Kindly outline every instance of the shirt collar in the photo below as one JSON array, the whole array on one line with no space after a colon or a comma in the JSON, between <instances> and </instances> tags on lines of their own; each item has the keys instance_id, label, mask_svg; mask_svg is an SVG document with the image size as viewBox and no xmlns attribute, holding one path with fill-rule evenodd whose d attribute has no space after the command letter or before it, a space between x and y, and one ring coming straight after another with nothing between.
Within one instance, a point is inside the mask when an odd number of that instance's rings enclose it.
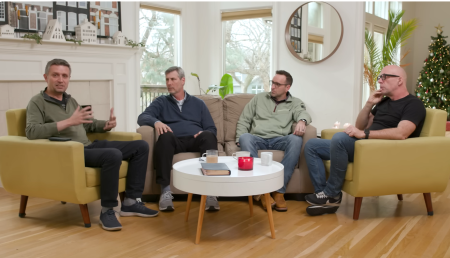
<instances>
[{"instance_id":1,"label":"shirt collar","mask_svg":"<svg viewBox=\"0 0 450 258\"><path fill-rule=\"evenodd\" d=\"M273 101L277 104L279 104L288 100L288 99L291 95L289 91L286 93L286 98L283 100L277 101L274 97L270 96Z\"/></svg>"}]
</instances>

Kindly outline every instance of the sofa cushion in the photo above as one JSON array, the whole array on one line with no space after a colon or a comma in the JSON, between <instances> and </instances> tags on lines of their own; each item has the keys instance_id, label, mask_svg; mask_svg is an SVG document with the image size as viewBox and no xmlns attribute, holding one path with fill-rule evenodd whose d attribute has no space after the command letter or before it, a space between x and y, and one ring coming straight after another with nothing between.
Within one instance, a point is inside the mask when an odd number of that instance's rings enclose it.
<instances>
[{"instance_id":1,"label":"sofa cushion","mask_svg":"<svg viewBox=\"0 0 450 258\"><path fill-rule=\"evenodd\" d=\"M255 95L253 94L248 94L230 94L225 97L223 101L223 106L224 128L224 135L224 142L231 141L235 142L236 135L236 131L237 123L242 112L245 106Z\"/></svg>"},{"instance_id":2,"label":"sofa cushion","mask_svg":"<svg viewBox=\"0 0 450 258\"><path fill-rule=\"evenodd\" d=\"M210 112L217 130L217 138L218 142L223 144L224 140L223 125L223 107L222 100L220 96L212 95L197 95L194 97L196 97L203 100L208 108Z\"/></svg>"},{"instance_id":3,"label":"sofa cushion","mask_svg":"<svg viewBox=\"0 0 450 258\"><path fill-rule=\"evenodd\" d=\"M101 168L85 167L86 179L86 186L89 187L93 187L101 185L100 175L101 173ZM128 166L128 162L123 160L119 171L119 179L124 178L126 178L127 174Z\"/></svg>"}]
</instances>

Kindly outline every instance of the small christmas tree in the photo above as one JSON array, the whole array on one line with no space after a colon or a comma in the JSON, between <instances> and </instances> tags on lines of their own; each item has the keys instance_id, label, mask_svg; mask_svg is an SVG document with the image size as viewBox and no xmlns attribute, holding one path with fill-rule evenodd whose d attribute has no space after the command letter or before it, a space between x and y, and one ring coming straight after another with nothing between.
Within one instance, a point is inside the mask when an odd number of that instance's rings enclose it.
<instances>
[{"instance_id":1,"label":"small christmas tree","mask_svg":"<svg viewBox=\"0 0 450 258\"><path fill-rule=\"evenodd\" d=\"M416 94L422 101L426 107L445 110L450 117L450 87L449 83L450 71L450 48L445 39L449 36L442 36L442 26L438 25L437 27L437 37L431 37L431 42L428 48L429 50L429 56L425 59L423 69L420 73L417 82Z\"/></svg>"}]
</instances>

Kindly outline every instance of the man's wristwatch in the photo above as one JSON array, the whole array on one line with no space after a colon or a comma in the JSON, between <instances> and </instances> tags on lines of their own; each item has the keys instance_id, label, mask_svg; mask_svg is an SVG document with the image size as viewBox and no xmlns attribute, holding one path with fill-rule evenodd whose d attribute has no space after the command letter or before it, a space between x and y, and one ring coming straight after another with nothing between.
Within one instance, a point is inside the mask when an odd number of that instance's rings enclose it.
<instances>
[{"instance_id":1,"label":"man's wristwatch","mask_svg":"<svg viewBox=\"0 0 450 258\"><path fill-rule=\"evenodd\" d=\"M307 120L305 119L301 119L298 121L304 121L305 123L306 126L307 124Z\"/></svg>"},{"instance_id":2,"label":"man's wristwatch","mask_svg":"<svg viewBox=\"0 0 450 258\"><path fill-rule=\"evenodd\" d=\"M370 130L369 129L365 129L364 131L365 135L365 139L369 139Z\"/></svg>"}]
</instances>

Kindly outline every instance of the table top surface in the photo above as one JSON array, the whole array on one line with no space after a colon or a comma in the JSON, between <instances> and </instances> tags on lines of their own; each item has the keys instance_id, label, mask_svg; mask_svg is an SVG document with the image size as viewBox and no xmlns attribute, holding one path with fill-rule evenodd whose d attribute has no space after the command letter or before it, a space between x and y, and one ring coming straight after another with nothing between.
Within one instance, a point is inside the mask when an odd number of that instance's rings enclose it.
<instances>
[{"instance_id":1,"label":"table top surface","mask_svg":"<svg viewBox=\"0 0 450 258\"><path fill-rule=\"evenodd\" d=\"M246 171L238 170L238 164L237 160L229 156L219 156L219 163L225 163L231 171L231 175L227 176L204 176L201 171L201 161L197 158L190 159L178 162L173 165L173 172L174 177L182 177L188 179L197 181L214 182L251 182L269 180L278 177L284 173L284 166L280 163L273 161L271 166L265 166L261 165L261 159L257 158L254 159L254 163L253 170Z\"/></svg>"}]
</instances>

